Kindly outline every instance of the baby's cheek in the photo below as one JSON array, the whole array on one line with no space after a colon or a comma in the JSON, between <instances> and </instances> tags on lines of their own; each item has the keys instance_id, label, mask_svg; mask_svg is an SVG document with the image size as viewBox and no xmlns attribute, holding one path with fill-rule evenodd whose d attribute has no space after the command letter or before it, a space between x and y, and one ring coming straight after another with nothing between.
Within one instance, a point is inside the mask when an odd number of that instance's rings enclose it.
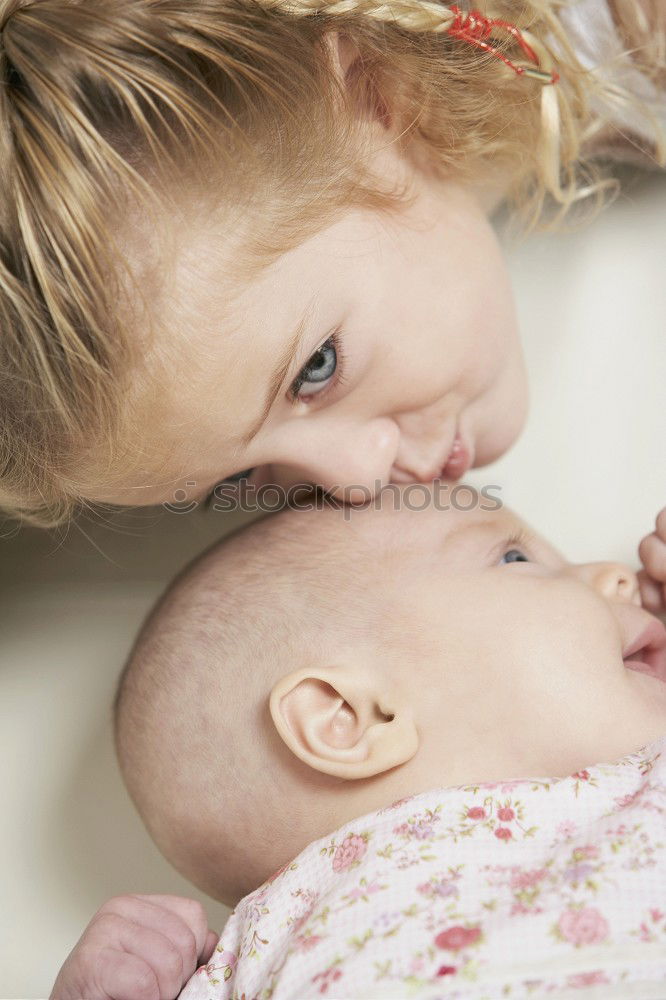
<instances>
[{"instance_id":1,"label":"baby's cheek","mask_svg":"<svg viewBox=\"0 0 666 1000\"><path fill-rule=\"evenodd\" d=\"M523 613L516 641L521 647L521 656L527 679L541 686L544 692L555 698L567 696L577 688L582 691L617 672L621 659L621 639L618 626L606 602L590 588L574 580L557 577L524 574L522 599Z\"/></svg>"}]
</instances>

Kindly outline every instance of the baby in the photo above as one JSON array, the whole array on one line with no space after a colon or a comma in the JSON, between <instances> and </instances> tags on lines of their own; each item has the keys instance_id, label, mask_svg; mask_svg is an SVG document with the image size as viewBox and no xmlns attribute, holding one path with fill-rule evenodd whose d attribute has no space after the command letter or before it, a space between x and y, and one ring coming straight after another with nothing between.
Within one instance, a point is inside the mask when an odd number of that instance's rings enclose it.
<instances>
[{"instance_id":1,"label":"baby","mask_svg":"<svg viewBox=\"0 0 666 1000\"><path fill-rule=\"evenodd\" d=\"M573 565L506 508L483 500L474 510L410 509L395 492L363 510L287 511L267 518L210 549L176 579L146 622L123 674L116 703L117 749L127 787L158 847L180 872L213 897L237 905L212 956L184 988L183 1000L241 997L484 997L548 995L649 998L666 994L666 761L666 628L640 606L636 577L628 567L609 563Z\"/></svg>"}]
</instances>

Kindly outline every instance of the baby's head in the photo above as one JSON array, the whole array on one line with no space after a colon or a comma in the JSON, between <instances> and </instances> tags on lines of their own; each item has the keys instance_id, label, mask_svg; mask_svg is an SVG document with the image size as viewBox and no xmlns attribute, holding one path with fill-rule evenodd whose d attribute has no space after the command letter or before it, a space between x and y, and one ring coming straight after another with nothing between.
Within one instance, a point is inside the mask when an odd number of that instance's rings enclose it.
<instances>
[{"instance_id":1,"label":"baby's head","mask_svg":"<svg viewBox=\"0 0 666 1000\"><path fill-rule=\"evenodd\" d=\"M133 799L159 847L180 871L215 897L231 902L257 885L311 841L353 818L405 795L439 786L541 775L565 775L597 761L615 759L666 732L666 684L625 666L625 659L645 660L653 670L666 668L666 631L639 606L634 573L616 564L571 565L508 510L483 501L475 510L407 509L390 494L380 509L287 511L261 521L213 547L178 576L146 622L124 672L117 701L116 734L121 767Z\"/></svg>"}]
</instances>

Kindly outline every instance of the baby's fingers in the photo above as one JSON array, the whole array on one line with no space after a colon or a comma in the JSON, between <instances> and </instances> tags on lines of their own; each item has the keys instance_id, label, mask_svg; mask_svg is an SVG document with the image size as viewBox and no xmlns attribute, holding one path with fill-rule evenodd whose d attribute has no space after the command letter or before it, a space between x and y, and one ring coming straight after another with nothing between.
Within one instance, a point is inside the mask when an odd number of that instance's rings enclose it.
<instances>
[{"instance_id":1,"label":"baby's fingers","mask_svg":"<svg viewBox=\"0 0 666 1000\"><path fill-rule=\"evenodd\" d=\"M103 950L98 957L98 995L110 1000L163 1000L157 977L153 969L142 959L136 956L108 948Z\"/></svg>"},{"instance_id":2,"label":"baby's fingers","mask_svg":"<svg viewBox=\"0 0 666 1000\"><path fill-rule=\"evenodd\" d=\"M657 516L655 524L655 531L643 538L639 546L639 555L644 567L638 575L642 603L645 608L655 614L662 615L666 612L666 508L663 508Z\"/></svg>"},{"instance_id":3,"label":"baby's fingers","mask_svg":"<svg viewBox=\"0 0 666 1000\"><path fill-rule=\"evenodd\" d=\"M666 507L661 510L656 519L656 533L659 538L666 543Z\"/></svg>"},{"instance_id":4,"label":"baby's fingers","mask_svg":"<svg viewBox=\"0 0 666 1000\"><path fill-rule=\"evenodd\" d=\"M102 907L90 925L99 933L98 923L105 921L107 933L116 932L116 928L121 928L123 921L160 935L170 944L181 959L181 982L187 980L197 968L198 957L205 944L208 927L205 912L197 901L163 895L152 895L134 894L112 898ZM102 940L111 945L118 947L117 940L108 936ZM137 949L128 949L142 955L146 959L150 958L150 952L142 953ZM175 955L171 962L176 965Z\"/></svg>"},{"instance_id":5,"label":"baby's fingers","mask_svg":"<svg viewBox=\"0 0 666 1000\"><path fill-rule=\"evenodd\" d=\"M113 1000L175 1000L189 974L184 975L183 958L177 947L163 934L138 924L134 924L109 912L99 920L95 929L100 941L114 941L115 948L100 947L97 981L101 990ZM119 995L109 990L109 986L116 981L117 976L121 981L115 986L125 989L125 978L133 984L134 993Z\"/></svg>"},{"instance_id":6,"label":"baby's fingers","mask_svg":"<svg viewBox=\"0 0 666 1000\"><path fill-rule=\"evenodd\" d=\"M200 964L207 964L210 960L220 940L220 936L214 931L208 931L206 943L204 948L200 956Z\"/></svg>"},{"instance_id":7,"label":"baby's fingers","mask_svg":"<svg viewBox=\"0 0 666 1000\"><path fill-rule=\"evenodd\" d=\"M208 926L208 919L204 908L199 902L189 898L165 894L134 894L133 899L138 901L139 905L145 904L142 922L166 934L182 949L186 966L193 972L196 967L198 959L207 944Z\"/></svg>"},{"instance_id":8,"label":"baby's fingers","mask_svg":"<svg viewBox=\"0 0 666 1000\"><path fill-rule=\"evenodd\" d=\"M639 555L645 569L651 578L659 583L666 583L666 541L656 531L643 538L639 546ZM662 517L663 511L658 518L658 524Z\"/></svg>"},{"instance_id":9,"label":"baby's fingers","mask_svg":"<svg viewBox=\"0 0 666 1000\"><path fill-rule=\"evenodd\" d=\"M641 570L637 575L640 589L641 603L644 608L653 614L660 615L666 613L666 586L658 583L649 576L645 570Z\"/></svg>"}]
</instances>

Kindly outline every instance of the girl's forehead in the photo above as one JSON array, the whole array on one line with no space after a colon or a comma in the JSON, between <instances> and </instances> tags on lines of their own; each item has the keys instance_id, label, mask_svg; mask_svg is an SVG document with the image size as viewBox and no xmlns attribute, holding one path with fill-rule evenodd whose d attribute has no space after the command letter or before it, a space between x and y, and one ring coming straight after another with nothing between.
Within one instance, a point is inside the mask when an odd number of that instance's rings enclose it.
<instances>
[{"instance_id":1,"label":"girl's forehead","mask_svg":"<svg viewBox=\"0 0 666 1000\"><path fill-rule=\"evenodd\" d=\"M200 413L201 397L219 401L219 418L229 414L229 428L222 428L232 440L243 441L263 411L263 404L278 371L286 369L286 360L292 356L305 322L315 314L318 291L340 280L340 270L334 267L323 234L317 243L287 252L251 278L240 278L234 259L234 247L226 245L222 234L211 228L190 229L171 245L171 254L166 254L156 281L160 288L154 304L153 337L145 355L146 367L165 383L161 388L167 392L173 375L175 411L187 409L188 386L197 386L195 405Z\"/></svg>"}]
</instances>

